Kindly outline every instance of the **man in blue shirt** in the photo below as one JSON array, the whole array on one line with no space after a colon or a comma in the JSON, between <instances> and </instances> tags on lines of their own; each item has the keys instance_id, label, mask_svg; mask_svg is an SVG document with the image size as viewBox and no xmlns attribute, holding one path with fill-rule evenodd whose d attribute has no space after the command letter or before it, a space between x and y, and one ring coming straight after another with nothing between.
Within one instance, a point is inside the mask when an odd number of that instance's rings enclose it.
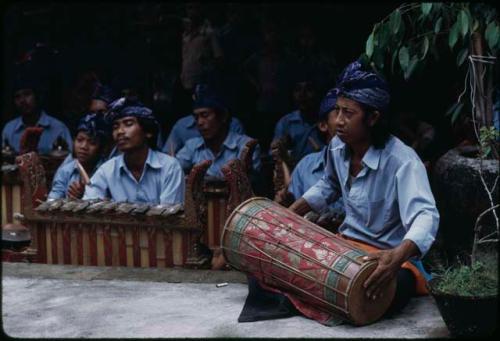
<instances>
[{"instance_id":1,"label":"man in blue shirt","mask_svg":"<svg viewBox=\"0 0 500 341\"><path fill-rule=\"evenodd\" d=\"M221 169L229 160L240 158L244 146L251 138L245 135L238 134L229 130L230 115L221 98L211 89L207 87L199 89L193 104L194 118L201 137L196 137L188 140L176 155L176 156L186 173L196 164L206 160L212 160L212 164L207 171L208 176L219 178L224 178ZM253 174L260 172L261 167L260 158L260 147L257 145L252 156Z\"/></svg>"},{"instance_id":2,"label":"man in blue shirt","mask_svg":"<svg viewBox=\"0 0 500 341\"><path fill-rule=\"evenodd\" d=\"M112 158L100 166L90 180L90 184L86 186L83 199L108 198L114 201L123 201L136 203L176 204L184 202L185 183L183 171L178 161L172 157L155 150L156 146L157 136L159 129L158 124L151 110L143 106L137 101L121 98L110 104L108 115L109 121L112 122L112 135L118 149L122 154Z\"/></svg>"},{"instance_id":3,"label":"man in blue shirt","mask_svg":"<svg viewBox=\"0 0 500 341\"><path fill-rule=\"evenodd\" d=\"M317 90L313 82L304 76L297 82L293 91L293 97L298 109L282 117L275 126L273 141L288 135L290 139L291 157L298 162L304 156L310 153L320 151L325 144L323 137L316 123L317 119L318 105Z\"/></svg>"},{"instance_id":4,"label":"man in blue shirt","mask_svg":"<svg viewBox=\"0 0 500 341\"><path fill-rule=\"evenodd\" d=\"M82 178L82 167L87 176L91 176L101 163L106 144L109 139L110 132L106 123L103 115L90 113L80 119L77 129L77 134L74 141L73 156L70 160L64 163L60 166L55 174L51 190L47 199L56 199L68 197L73 199L82 197L88 179Z\"/></svg>"},{"instance_id":5,"label":"man in blue shirt","mask_svg":"<svg viewBox=\"0 0 500 341\"><path fill-rule=\"evenodd\" d=\"M5 126L2 132L2 143L10 145L16 153L20 152L20 147L21 138L27 127L42 127L43 130L38 143L37 150L39 154L48 154L53 150L54 144L61 137L66 143L70 151L72 148L72 138L69 130L65 124L53 117L49 115L39 107L39 99L37 95L37 85L35 81L28 79L18 79L14 88L14 102L16 109L20 116L8 122Z\"/></svg>"},{"instance_id":6,"label":"man in blue shirt","mask_svg":"<svg viewBox=\"0 0 500 341\"><path fill-rule=\"evenodd\" d=\"M327 153L327 145L321 151L309 154L303 157L293 170L290 183L287 188L277 192L274 200L284 206L288 206L294 201L298 199L310 188L318 182L324 173L325 162ZM335 107L337 95L335 89L331 89L327 94L321 103L318 115L318 128L320 132L326 136L326 141L330 142L335 135ZM330 218L335 218L337 223L342 219L345 214L342 198L338 199L328 206L328 212L322 212L320 213L330 215Z\"/></svg>"},{"instance_id":7,"label":"man in blue shirt","mask_svg":"<svg viewBox=\"0 0 500 341\"><path fill-rule=\"evenodd\" d=\"M163 152L173 156L183 147L186 141L194 137L201 137L198 129L196 123L194 116L191 114L181 118L174 124L170 133L162 149ZM244 129L241 122L235 117L231 117L230 125L229 130L236 133L243 135L244 133Z\"/></svg>"},{"instance_id":8,"label":"man in blue shirt","mask_svg":"<svg viewBox=\"0 0 500 341\"><path fill-rule=\"evenodd\" d=\"M380 76L368 71L363 71L359 62L354 62L344 70L337 84L338 97L334 112L335 116L336 135L329 144L324 176L289 208L301 216L312 210L319 212L341 195L345 202L346 217L339 229L340 235L361 245L368 245L379 250L368 255L364 260L378 260L378 266L364 283L367 297L375 299L392 279L397 278L396 295L390 310L395 311L403 307L415 293L426 294L425 280L429 278L419 261L427 252L434 241L439 222L439 216L430 187L425 168L415 151L390 134L387 128L387 118L385 114L390 98L387 84Z\"/></svg>"}]
</instances>

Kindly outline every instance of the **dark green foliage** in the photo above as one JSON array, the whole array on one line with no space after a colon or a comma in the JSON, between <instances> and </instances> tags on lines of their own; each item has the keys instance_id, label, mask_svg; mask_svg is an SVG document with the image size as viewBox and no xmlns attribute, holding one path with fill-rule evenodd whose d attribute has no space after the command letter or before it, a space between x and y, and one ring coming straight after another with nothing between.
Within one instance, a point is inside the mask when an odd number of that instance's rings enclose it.
<instances>
[{"instance_id":1,"label":"dark green foliage","mask_svg":"<svg viewBox=\"0 0 500 341\"><path fill-rule=\"evenodd\" d=\"M447 269L441 268L439 272L436 276L439 280L438 285L436 289L441 292L454 295L475 297L482 296L496 295L498 286L498 260L495 253L484 254L474 265L460 264Z\"/></svg>"}]
</instances>

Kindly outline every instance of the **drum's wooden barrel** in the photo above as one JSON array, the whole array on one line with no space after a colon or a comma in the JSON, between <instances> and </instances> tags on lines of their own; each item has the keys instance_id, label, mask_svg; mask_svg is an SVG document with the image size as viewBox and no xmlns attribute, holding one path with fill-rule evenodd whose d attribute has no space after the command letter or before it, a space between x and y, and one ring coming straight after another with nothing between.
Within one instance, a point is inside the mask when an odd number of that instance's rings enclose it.
<instances>
[{"instance_id":1,"label":"drum's wooden barrel","mask_svg":"<svg viewBox=\"0 0 500 341\"><path fill-rule=\"evenodd\" d=\"M236 208L226 221L221 239L221 244L226 260L237 269L253 275L265 284L291 294L303 301L357 325L364 325L374 322L384 314L392 301L395 291L395 279L376 300L366 298L365 291L362 286L364 282L377 266L375 261L365 262L360 259L366 253L344 240L306 220L269 199L256 197L244 202Z\"/></svg>"}]
</instances>

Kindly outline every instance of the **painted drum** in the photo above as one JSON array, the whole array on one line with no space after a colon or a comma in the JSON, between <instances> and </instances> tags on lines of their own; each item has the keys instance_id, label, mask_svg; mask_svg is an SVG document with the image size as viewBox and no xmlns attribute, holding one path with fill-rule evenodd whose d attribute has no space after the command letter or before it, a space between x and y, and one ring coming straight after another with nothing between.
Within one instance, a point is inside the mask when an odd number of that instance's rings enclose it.
<instances>
[{"instance_id":1,"label":"painted drum","mask_svg":"<svg viewBox=\"0 0 500 341\"><path fill-rule=\"evenodd\" d=\"M375 322L386 312L395 294L396 282L395 278L385 289L382 294L374 300L367 298L362 284L378 265L376 261L362 261L365 252L355 247L347 241L312 223L267 198L256 197L245 201L234 210L227 220L221 238L221 246L228 263L239 270L254 276L262 283L287 295L298 309L307 316L314 318L314 314L300 308L308 306L357 325L365 325Z\"/></svg>"}]
</instances>

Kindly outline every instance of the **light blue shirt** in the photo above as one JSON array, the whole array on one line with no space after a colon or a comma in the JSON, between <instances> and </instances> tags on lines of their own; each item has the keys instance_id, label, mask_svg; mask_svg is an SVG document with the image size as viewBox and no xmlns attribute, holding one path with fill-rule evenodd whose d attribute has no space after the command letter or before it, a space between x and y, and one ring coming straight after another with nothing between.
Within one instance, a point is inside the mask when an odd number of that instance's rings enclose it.
<instances>
[{"instance_id":1,"label":"light blue shirt","mask_svg":"<svg viewBox=\"0 0 500 341\"><path fill-rule=\"evenodd\" d=\"M184 199L185 187L184 173L178 161L174 158L160 152L149 149L148 154L142 174L138 182L134 177L131 172L127 167L125 163L123 154L117 156L107 161L100 166L90 180L90 184L86 186L83 199L98 199L110 198L114 201L137 203L170 204L183 203Z\"/></svg>"},{"instance_id":2,"label":"light blue shirt","mask_svg":"<svg viewBox=\"0 0 500 341\"><path fill-rule=\"evenodd\" d=\"M73 141L69 130L66 125L57 119L49 115L42 110L38 121L36 125L44 128L38 144L38 154L49 154L53 149L53 144L60 135L65 140L68 146L68 150L72 150ZM20 116L8 122L5 126L2 133L2 143L6 140L13 149L18 153L20 152L20 140L26 128L24 124L21 116Z\"/></svg>"},{"instance_id":3,"label":"light blue shirt","mask_svg":"<svg viewBox=\"0 0 500 341\"><path fill-rule=\"evenodd\" d=\"M325 160L327 152L327 147L325 146L320 152L312 153L307 155L297 164L292 173L290 183L287 190L294 195L295 200L299 199L305 192L319 181L324 173ZM329 209L339 214L345 214L343 200L340 198L329 205Z\"/></svg>"},{"instance_id":4,"label":"light blue shirt","mask_svg":"<svg viewBox=\"0 0 500 341\"><path fill-rule=\"evenodd\" d=\"M345 219L338 231L348 236L363 241L382 249L393 248L397 246L405 239L413 241L419 249L422 257L427 253L435 239L439 223L439 216L430 187L425 168L415 151L392 135L383 149L375 149L371 146L362 159L363 168L353 180L349 190L348 184L350 159L349 151L345 144L337 137L333 138L329 145L324 176L302 196L315 211L320 211L341 195L344 199L346 214Z\"/></svg>"},{"instance_id":5,"label":"light blue shirt","mask_svg":"<svg viewBox=\"0 0 500 341\"><path fill-rule=\"evenodd\" d=\"M303 120L302 116L298 110L296 110L282 117L275 126L273 141L288 134L291 138L292 150L292 156L295 160L299 160L304 156L313 152L316 152L320 150L315 149L313 145L310 141L310 137L318 145L320 149L325 146L324 142L320 139L320 133L315 123L312 125Z\"/></svg>"},{"instance_id":6,"label":"light blue shirt","mask_svg":"<svg viewBox=\"0 0 500 341\"><path fill-rule=\"evenodd\" d=\"M173 152L174 155L183 147L187 140L196 137L201 137L201 136L197 127L195 119L193 115L188 115L178 120L174 125L162 149L163 152L169 154ZM243 135L245 134L243 126L241 122L237 118L233 117L231 119L229 130L237 133Z\"/></svg>"},{"instance_id":7,"label":"light blue shirt","mask_svg":"<svg viewBox=\"0 0 500 341\"><path fill-rule=\"evenodd\" d=\"M76 160L72 157L68 160L68 156L59 167L56 172L53 179L51 191L48 195L48 199L58 199L67 197L67 191L71 183L80 181L80 174L78 168L76 164ZM96 170L101 163L99 161L95 168Z\"/></svg>"},{"instance_id":8,"label":"light blue shirt","mask_svg":"<svg viewBox=\"0 0 500 341\"><path fill-rule=\"evenodd\" d=\"M245 145L251 138L245 135L241 135L230 131L223 143L218 154L214 155L212 151L205 144L203 137L196 137L188 140L180 151L176 155L183 169L187 172L195 165L205 160L212 160L212 164L207 171L206 175L223 179L223 175L221 169L229 160L240 158L242 150ZM252 167L255 172L259 172L261 168L260 153L260 146L257 145L252 156Z\"/></svg>"}]
</instances>

